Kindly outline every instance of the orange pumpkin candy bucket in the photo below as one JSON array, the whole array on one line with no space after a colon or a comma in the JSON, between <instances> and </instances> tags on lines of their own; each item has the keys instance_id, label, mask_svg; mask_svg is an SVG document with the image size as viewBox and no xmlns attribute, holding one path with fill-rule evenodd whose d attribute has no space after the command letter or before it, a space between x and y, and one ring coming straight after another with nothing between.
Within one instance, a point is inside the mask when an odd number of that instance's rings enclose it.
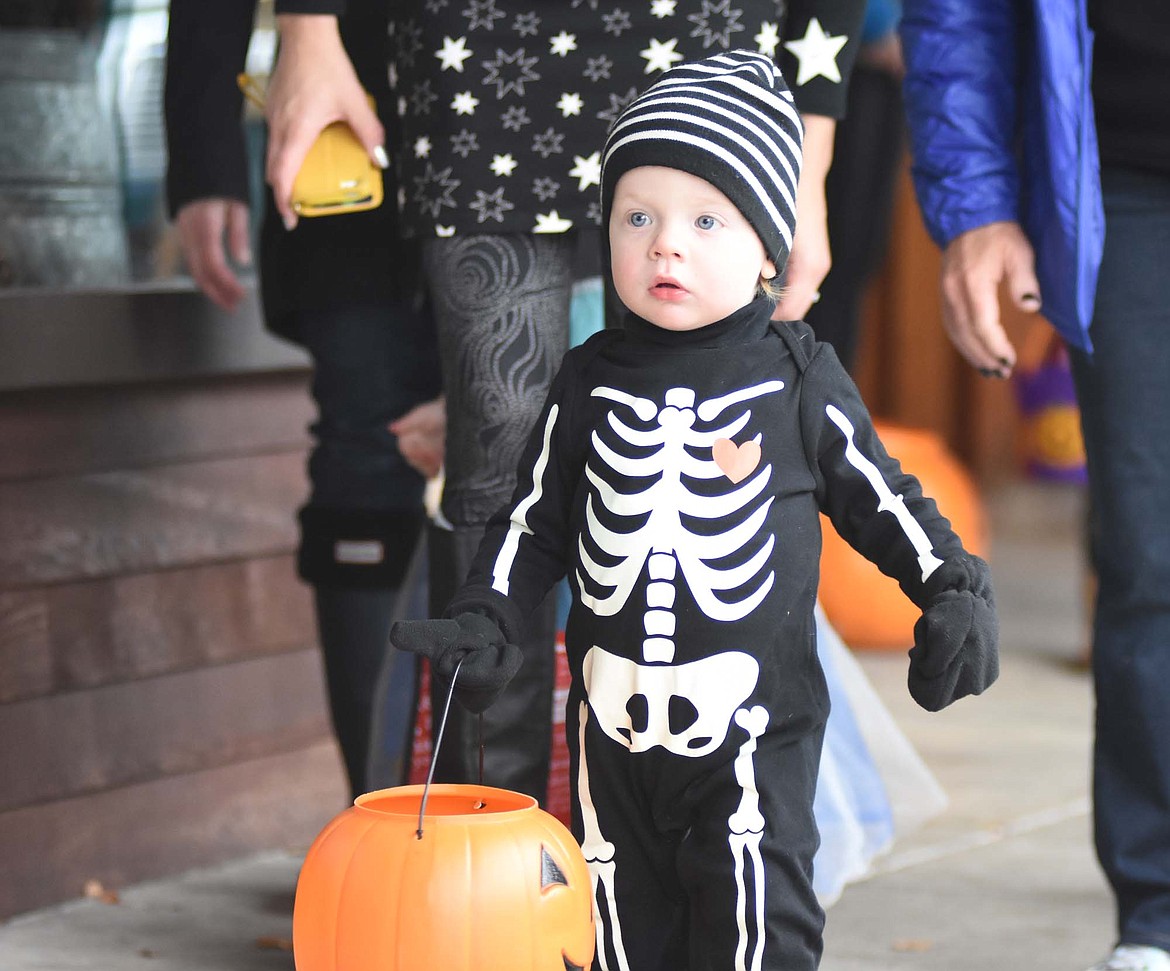
<instances>
[{"instance_id":1,"label":"orange pumpkin candy bucket","mask_svg":"<svg viewBox=\"0 0 1170 971\"><path fill-rule=\"evenodd\" d=\"M568 971L590 967L595 946L591 876L579 847L565 826L525 794L481 785L430 785L393 787L364 794L323 829L309 849L298 880L293 919L294 960L297 971Z\"/></svg>"}]
</instances>

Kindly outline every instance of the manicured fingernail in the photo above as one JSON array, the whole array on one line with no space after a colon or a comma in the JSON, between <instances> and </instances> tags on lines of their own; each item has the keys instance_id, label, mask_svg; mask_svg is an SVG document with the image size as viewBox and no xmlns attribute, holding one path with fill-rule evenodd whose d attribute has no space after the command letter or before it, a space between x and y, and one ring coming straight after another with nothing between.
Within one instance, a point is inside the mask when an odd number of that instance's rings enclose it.
<instances>
[{"instance_id":1,"label":"manicured fingernail","mask_svg":"<svg viewBox=\"0 0 1170 971\"><path fill-rule=\"evenodd\" d=\"M1037 294L1028 293L1021 296L1021 303L1030 309L1035 310L1039 308L1041 302Z\"/></svg>"},{"instance_id":2,"label":"manicured fingernail","mask_svg":"<svg viewBox=\"0 0 1170 971\"><path fill-rule=\"evenodd\" d=\"M388 169L390 162L384 146L378 144L373 151L373 156L378 166L383 169Z\"/></svg>"},{"instance_id":3,"label":"manicured fingernail","mask_svg":"<svg viewBox=\"0 0 1170 971\"><path fill-rule=\"evenodd\" d=\"M979 368L979 373L985 378L991 378L996 376L1000 373L994 369L988 368Z\"/></svg>"},{"instance_id":4,"label":"manicured fingernail","mask_svg":"<svg viewBox=\"0 0 1170 971\"><path fill-rule=\"evenodd\" d=\"M290 231L295 228L297 221L295 216L291 214L283 214L282 219L286 231Z\"/></svg>"},{"instance_id":5,"label":"manicured fingernail","mask_svg":"<svg viewBox=\"0 0 1170 971\"><path fill-rule=\"evenodd\" d=\"M1010 370L1014 365L1012 361L1004 357L998 359L1003 368Z\"/></svg>"}]
</instances>

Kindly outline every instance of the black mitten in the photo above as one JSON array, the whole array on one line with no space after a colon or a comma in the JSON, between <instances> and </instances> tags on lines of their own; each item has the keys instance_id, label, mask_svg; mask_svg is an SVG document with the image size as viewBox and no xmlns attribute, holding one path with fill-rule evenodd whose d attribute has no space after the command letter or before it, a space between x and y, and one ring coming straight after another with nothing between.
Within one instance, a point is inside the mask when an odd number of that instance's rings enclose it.
<instances>
[{"instance_id":1,"label":"black mitten","mask_svg":"<svg viewBox=\"0 0 1170 971\"><path fill-rule=\"evenodd\" d=\"M519 647L508 642L498 627L489 617L476 613L460 613L453 619L396 622L391 628L390 641L398 648L425 656L431 661L433 674L449 685L455 679L455 697L464 708L473 713L481 713L494 702L520 667L523 658Z\"/></svg>"},{"instance_id":2,"label":"black mitten","mask_svg":"<svg viewBox=\"0 0 1170 971\"><path fill-rule=\"evenodd\" d=\"M927 581L932 594L914 628L914 646L910 652L908 688L915 701L926 710L936 711L967 695L979 694L992 684L998 676L998 618L995 610L988 565L981 559L967 553L950 559Z\"/></svg>"}]
</instances>

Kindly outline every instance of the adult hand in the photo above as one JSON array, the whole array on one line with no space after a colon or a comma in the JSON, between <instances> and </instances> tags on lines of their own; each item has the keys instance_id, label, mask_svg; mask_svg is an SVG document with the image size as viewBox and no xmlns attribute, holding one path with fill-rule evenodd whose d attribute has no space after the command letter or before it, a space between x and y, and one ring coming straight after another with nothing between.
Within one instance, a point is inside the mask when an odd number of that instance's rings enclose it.
<instances>
[{"instance_id":1,"label":"adult hand","mask_svg":"<svg viewBox=\"0 0 1170 971\"><path fill-rule=\"evenodd\" d=\"M783 296L778 302L773 318L779 320L801 320L819 297L819 289L831 266L831 255L828 235L825 178L831 164L836 124L835 120L825 116L809 115L804 117L803 161L796 199L796 223L792 247L787 266Z\"/></svg>"},{"instance_id":2,"label":"adult hand","mask_svg":"<svg viewBox=\"0 0 1170 971\"><path fill-rule=\"evenodd\" d=\"M878 39L862 45L859 50L857 64L881 71L900 81L905 77L905 67L899 34L895 30Z\"/></svg>"},{"instance_id":3,"label":"adult hand","mask_svg":"<svg viewBox=\"0 0 1170 971\"><path fill-rule=\"evenodd\" d=\"M440 396L432 401L421 404L388 425L389 431L397 437L399 451L409 464L428 480L438 474L444 460L446 423L445 399Z\"/></svg>"},{"instance_id":4,"label":"adult hand","mask_svg":"<svg viewBox=\"0 0 1170 971\"><path fill-rule=\"evenodd\" d=\"M176 223L180 245L188 269L200 290L217 305L227 310L234 310L246 290L228 262L228 254L239 267L251 265L251 257L248 206L242 201L224 198L205 198L186 204L177 212Z\"/></svg>"},{"instance_id":5,"label":"adult hand","mask_svg":"<svg viewBox=\"0 0 1170 971\"><path fill-rule=\"evenodd\" d=\"M1032 247L1018 224L1007 221L991 223L968 231L953 239L944 250L941 277L944 326L952 342L962 355L986 376L1008 377L1016 364L1016 353L1002 325L998 292L1000 282L1006 280L1013 303L1026 312L1037 312L1040 308L1039 285L1035 275Z\"/></svg>"},{"instance_id":6,"label":"adult hand","mask_svg":"<svg viewBox=\"0 0 1170 971\"><path fill-rule=\"evenodd\" d=\"M341 40L335 15L282 14L276 18L281 41L268 89L265 109L269 130L266 175L286 229L292 230L298 221L290 200L293 183L310 147L325 127L338 120L348 123L373 160L381 168L388 167L383 127L369 104Z\"/></svg>"}]
</instances>

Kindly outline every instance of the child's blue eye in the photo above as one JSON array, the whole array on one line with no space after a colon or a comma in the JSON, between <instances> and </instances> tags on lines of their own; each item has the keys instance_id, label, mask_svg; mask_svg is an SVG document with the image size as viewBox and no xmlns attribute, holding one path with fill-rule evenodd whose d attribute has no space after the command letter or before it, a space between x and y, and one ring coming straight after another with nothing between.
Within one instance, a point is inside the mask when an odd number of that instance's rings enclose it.
<instances>
[{"instance_id":1,"label":"child's blue eye","mask_svg":"<svg viewBox=\"0 0 1170 971\"><path fill-rule=\"evenodd\" d=\"M696 220L696 224L700 229L705 230L714 229L717 224L715 218L709 215L702 215Z\"/></svg>"},{"instance_id":2,"label":"child's blue eye","mask_svg":"<svg viewBox=\"0 0 1170 971\"><path fill-rule=\"evenodd\" d=\"M632 226L637 227L641 227L646 226L649 222L649 218L646 213L638 211L630 214L629 221Z\"/></svg>"}]
</instances>

